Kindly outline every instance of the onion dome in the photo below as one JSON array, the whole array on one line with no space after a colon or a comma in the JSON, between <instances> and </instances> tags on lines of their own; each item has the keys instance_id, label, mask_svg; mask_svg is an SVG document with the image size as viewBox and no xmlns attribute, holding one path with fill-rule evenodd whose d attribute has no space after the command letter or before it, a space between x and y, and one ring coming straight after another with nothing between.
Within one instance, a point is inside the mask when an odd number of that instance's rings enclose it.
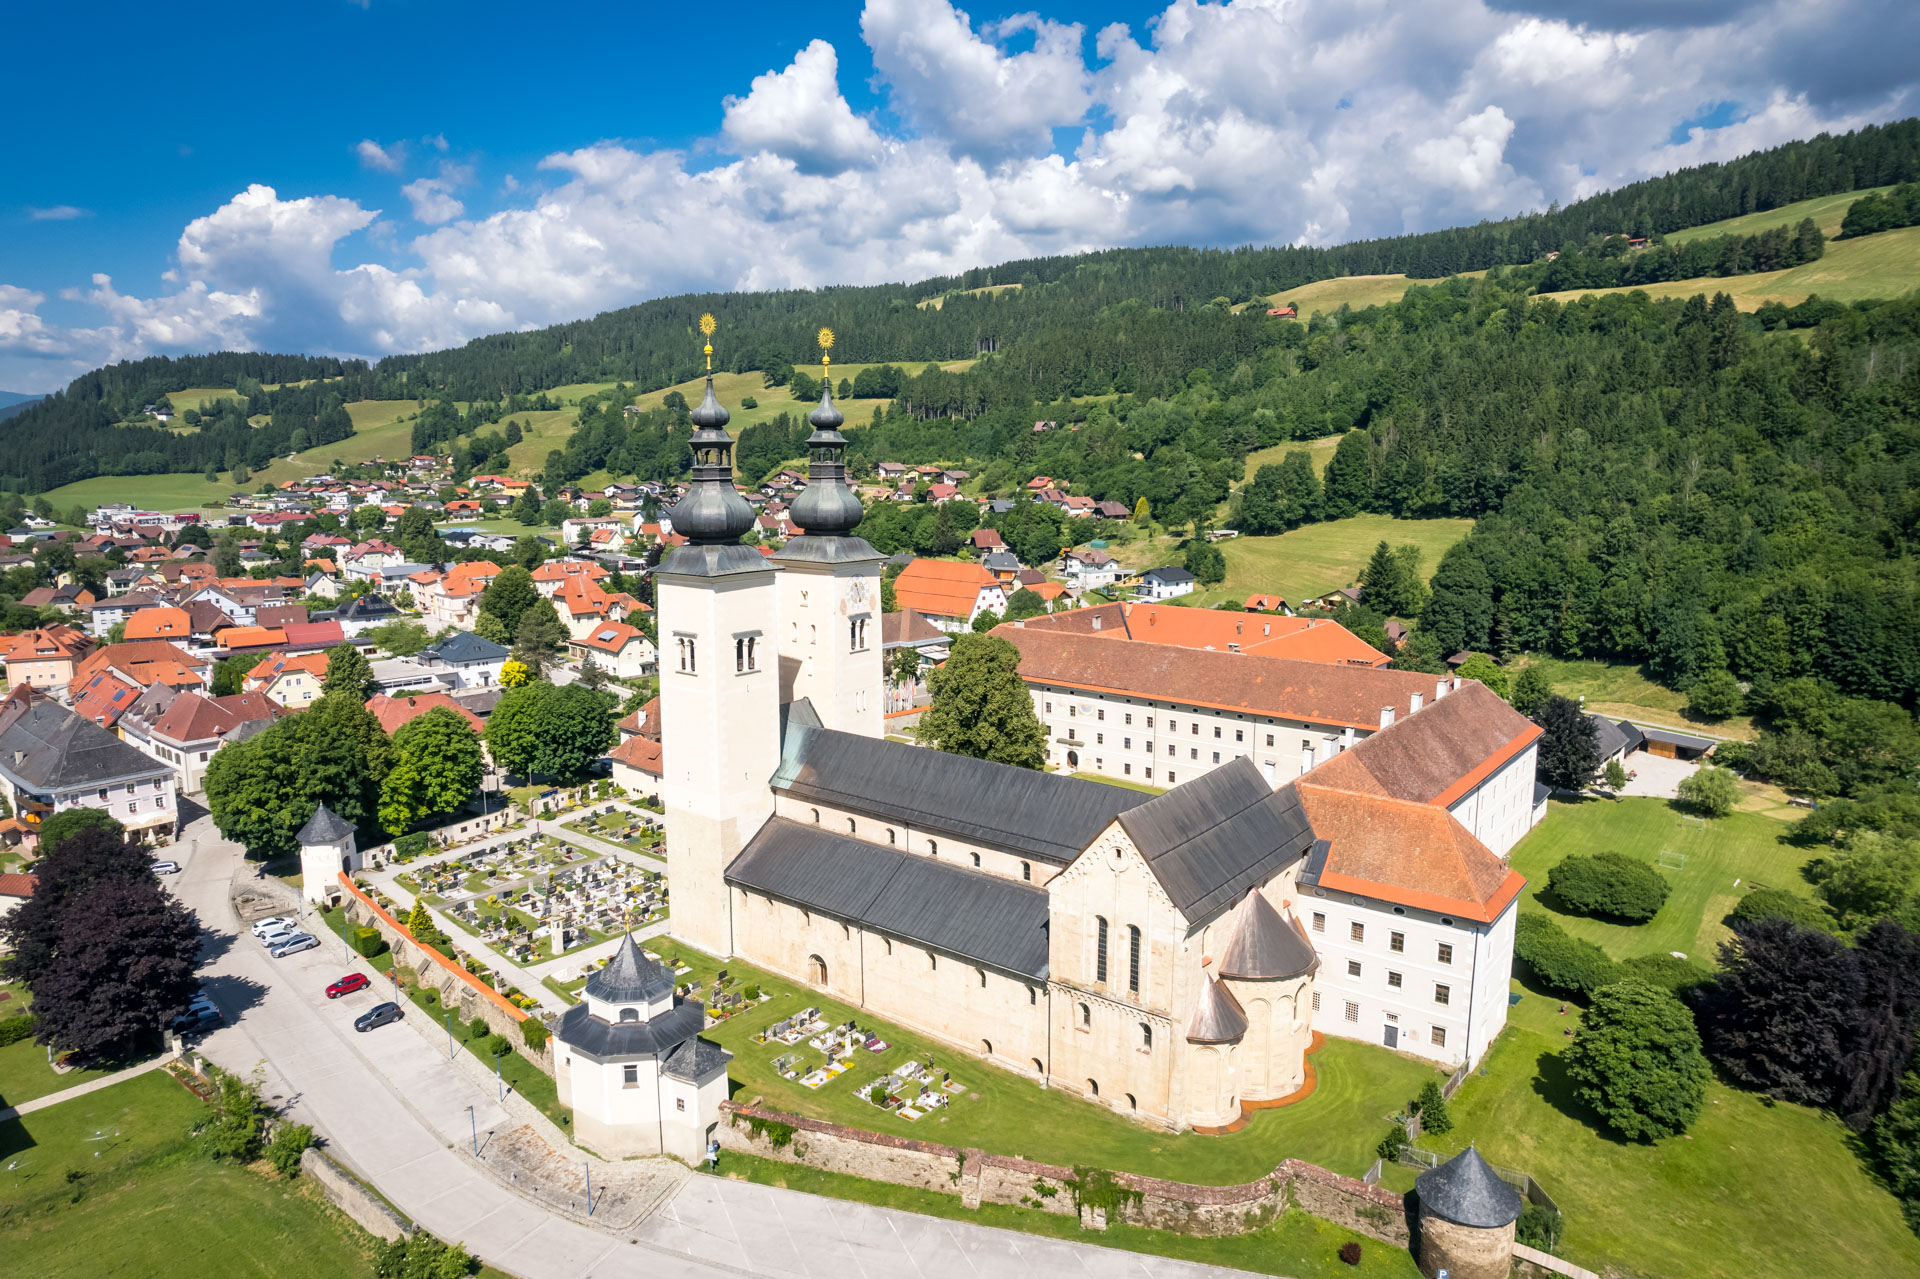
<instances>
[{"instance_id":1,"label":"onion dome","mask_svg":"<svg viewBox=\"0 0 1920 1279\"><path fill-rule=\"evenodd\" d=\"M1516 1221L1522 1210L1522 1196L1515 1187L1499 1177L1471 1145L1467 1149L1441 1165L1420 1174L1416 1179L1416 1191L1422 1211L1462 1226L1483 1229L1500 1229Z\"/></svg>"},{"instance_id":2,"label":"onion dome","mask_svg":"<svg viewBox=\"0 0 1920 1279\"><path fill-rule=\"evenodd\" d=\"M1255 980L1295 978L1310 973L1317 967L1318 959L1310 944L1297 927L1281 916L1258 889L1250 889L1237 911L1233 930L1221 962L1220 973L1227 978Z\"/></svg>"},{"instance_id":3,"label":"onion dome","mask_svg":"<svg viewBox=\"0 0 1920 1279\"><path fill-rule=\"evenodd\" d=\"M790 516L808 536L846 536L864 518L864 509L858 497L846 483L844 458L847 442L838 429L845 419L833 403L831 385L824 387L819 405L808 417L814 430L807 442L809 453L808 486L793 503Z\"/></svg>"},{"instance_id":4,"label":"onion dome","mask_svg":"<svg viewBox=\"0 0 1920 1279\"><path fill-rule=\"evenodd\" d=\"M1236 1041L1247 1031L1249 1023L1244 1010L1228 989L1210 975L1203 974L1201 992L1186 1033L1187 1042L1197 1044L1215 1044Z\"/></svg>"},{"instance_id":5,"label":"onion dome","mask_svg":"<svg viewBox=\"0 0 1920 1279\"><path fill-rule=\"evenodd\" d=\"M707 373L704 399L689 415L696 429L689 442L693 451L692 484L686 495L670 510L669 517L674 532L688 538L694 545L717 545L734 543L754 525L754 511L734 486L732 462L733 440L724 429L731 416L716 398L711 372Z\"/></svg>"}]
</instances>

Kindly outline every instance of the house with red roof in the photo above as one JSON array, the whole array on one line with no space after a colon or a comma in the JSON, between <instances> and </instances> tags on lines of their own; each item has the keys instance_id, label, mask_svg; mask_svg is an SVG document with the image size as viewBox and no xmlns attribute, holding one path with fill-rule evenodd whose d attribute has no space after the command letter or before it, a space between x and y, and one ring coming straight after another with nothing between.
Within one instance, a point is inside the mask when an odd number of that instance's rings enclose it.
<instances>
[{"instance_id":1,"label":"house with red roof","mask_svg":"<svg viewBox=\"0 0 1920 1279\"><path fill-rule=\"evenodd\" d=\"M443 692L403 692L396 695L381 693L367 700L366 708L380 723L382 728L390 735L409 722L437 708L450 710L460 717L477 735L483 732L484 726L480 718Z\"/></svg>"},{"instance_id":2,"label":"house with red roof","mask_svg":"<svg viewBox=\"0 0 1920 1279\"><path fill-rule=\"evenodd\" d=\"M593 665L618 678L637 678L654 673L657 667L657 654L651 641L637 628L614 620L592 626L570 643L569 650L584 666Z\"/></svg>"},{"instance_id":3,"label":"house with red roof","mask_svg":"<svg viewBox=\"0 0 1920 1279\"><path fill-rule=\"evenodd\" d=\"M894 593L898 608L915 610L941 629L953 632L968 630L975 618L984 611L1005 612L1006 589L995 574L979 563L915 558L894 580Z\"/></svg>"}]
</instances>

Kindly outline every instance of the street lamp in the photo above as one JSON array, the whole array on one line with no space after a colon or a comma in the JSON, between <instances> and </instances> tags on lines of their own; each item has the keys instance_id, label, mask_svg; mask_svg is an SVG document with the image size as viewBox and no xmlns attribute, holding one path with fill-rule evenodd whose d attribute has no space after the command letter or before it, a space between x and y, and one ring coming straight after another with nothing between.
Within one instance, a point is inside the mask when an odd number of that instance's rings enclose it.
<instances>
[{"instance_id":1,"label":"street lamp","mask_svg":"<svg viewBox=\"0 0 1920 1279\"><path fill-rule=\"evenodd\" d=\"M495 1053L493 1057L496 1073L496 1081L499 1099L504 1100L504 1086L501 1074L501 1054Z\"/></svg>"},{"instance_id":2,"label":"street lamp","mask_svg":"<svg viewBox=\"0 0 1920 1279\"><path fill-rule=\"evenodd\" d=\"M478 1153L477 1134L477 1119L474 1106L468 1105L471 1126L472 1124L472 1147L474 1156L477 1158Z\"/></svg>"},{"instance_id":3,"label":"street lamp","mask_svg":"<svg viewBox=\"0 0 1920 1279\"><path fill-rule=\"evenodd\" d=\"M594 1208L591 1184L591 1161L585 1161L586 1173L586 1190L588 1217L592 1217Z\"/></svg>"}]
</instances>

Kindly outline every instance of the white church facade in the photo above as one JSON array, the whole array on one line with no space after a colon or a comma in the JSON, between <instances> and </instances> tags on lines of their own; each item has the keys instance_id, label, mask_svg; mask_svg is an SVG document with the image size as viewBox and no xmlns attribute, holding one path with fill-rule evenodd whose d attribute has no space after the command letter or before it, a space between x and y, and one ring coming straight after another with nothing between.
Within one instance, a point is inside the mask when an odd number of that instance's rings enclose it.
<instances>
[{"instance_id":1,"label":"white church facade","mask_svg":"<svg viewBox=\"0 0 1920 1279\"><path fill-rule=\"evenodd\" d=\"M1476 1060L1504 1023L1519 875L1506 864L1506 792L1485 805L1498 851L1454 808L1464 795L1510 774L1531 803L1533 726L1480 685L1466 681L1295 777L1270 777L1252 757L1226 759L1159 795L884 740L878 622L882 557L854 533L863 510L844 480L842 420L827 394L811 417L809 484L792 511L803 532L770 559L738 543L754 516L733 485L728 417L709 384L695 421L693 485L670 518L687 539L656 570L661 662L662 779L675 938L718 957L739 957L1013 1070L1168 1129L1221 1128L1300 1089L1314 1032L1365 1039L1449 1065Z\"/></svg>"}]
</instances>

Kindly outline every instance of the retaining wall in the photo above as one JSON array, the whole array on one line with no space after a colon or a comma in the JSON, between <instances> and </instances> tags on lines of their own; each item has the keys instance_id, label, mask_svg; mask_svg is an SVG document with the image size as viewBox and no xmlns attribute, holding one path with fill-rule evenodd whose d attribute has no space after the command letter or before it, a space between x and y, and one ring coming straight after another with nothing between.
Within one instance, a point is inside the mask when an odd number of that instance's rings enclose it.
<instances>
[{"instance_id":1,"label":"retaining wall","mask_svg":"<svg viewBox=\"0 0 1920 1279\"><path fill-rule=\"evenodd\" d=\"M302 1153L301 1170L317 1184L328 1199L364 1229L384 1240L395 1240L412 1233L411 1225L331 1158L316 1147L309 1147Z\"/></svg>"},{"instance_id":2,"label":"retaining wall","mask_svg":"<svg viewBox=\"0 0 1920 1279\"><path fill-rule=\"evenodd\" d=\"M1077 1211L1063 1182L1074 1174L1070 1168L862 1130L734 1102L721 1103L729 1121L718 1129L722 1147L838 1173L956 1195L970 1208L984 1202L1033 1208L1071 1216ZM1114 1180L1142 1197L1116 1214L1128 1223L1194 1235L1231 1235L1258 1229L1291 1205L1378 1240L1405 1248L1410 1238L1401 1196L1296 1160L1286 1160L1268 1175L1240 1185L1202 1186L1116 1172ZM776 1149L770 1134L752 1132L752 1119L793 1128L791 1142Z\"/></svg>"}]
</instances>

